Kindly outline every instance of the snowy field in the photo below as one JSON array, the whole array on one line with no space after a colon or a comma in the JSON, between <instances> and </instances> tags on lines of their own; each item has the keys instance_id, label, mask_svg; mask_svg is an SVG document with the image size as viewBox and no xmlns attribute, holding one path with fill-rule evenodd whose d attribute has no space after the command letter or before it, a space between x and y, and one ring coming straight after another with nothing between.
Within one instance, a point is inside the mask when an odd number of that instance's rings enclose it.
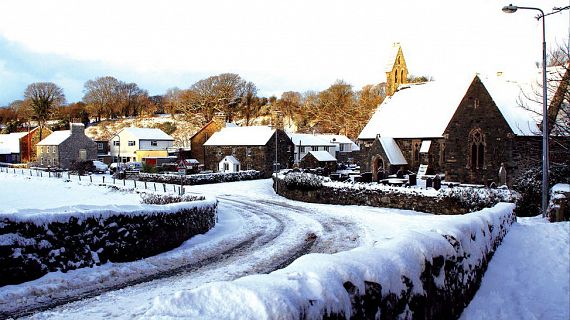
<instances>
[{"instance_id":1,"label":"snowy field","mask_svg":"<svg viewBox=\"0 0 570 320\"><path fill-rule=\"evenodd\" d=\"M52 300L64 300L98 290L102 292L31 316L36 319L105 319L111 317L127 319L154 316L168 316L149 312L165 301L174 301L186 293L209 283L234 280L244 276L271 272L284 267L296 257L295 253L335 253L359 247L370 247L396 240L413 232L421 234L439 230L446 230L464 218L460 216L436 216L412 211L355 206L338 206L302 203L288 200L275 194L271 187L271 180L250 181L185 187L187 193L197 193L216 197L220 200L218 225L207 234L195 237L176 249L150 258L128 263L108 263L102 266L71 271L67 273L54 272L34 281L0 288L0 311L15 310L22 306L41 306ZM521 223L515 224L491 262L480 291L461 317L464 319L568 319L570 306L569 287L569 223L547 224L541 219L526 219ZM129 204L138 203L140 196L84 183L58 181L54 179L26 178L19 175L0 173L0 191L3 196L1 212L29 208L39 209L82 204ZM317 240L308 249L306 243L314 235ZM118 286L122 289L108 291L104 288ZM147 281L136 284L141 277L147 277ZM120 286L134 280L135 285ZM220 304L219 311L227 311Z\"/></svg>"}]
</instances>

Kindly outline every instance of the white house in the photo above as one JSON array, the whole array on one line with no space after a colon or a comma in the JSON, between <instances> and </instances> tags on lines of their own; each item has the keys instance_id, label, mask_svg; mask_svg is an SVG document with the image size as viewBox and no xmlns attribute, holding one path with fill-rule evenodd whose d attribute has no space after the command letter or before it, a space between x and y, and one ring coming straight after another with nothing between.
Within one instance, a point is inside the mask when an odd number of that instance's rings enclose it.
<instances>
[{"instance_id":1,"label":"white house","mask_svg":"<svg viewBox=\"0 0 570 320\"><path fill-rule=\"evenodd\" d=\"M299 162L306 155L311 151L326 151L337 160L342 161L346 161L350 158L352 158L352 152L360 150L359 146L352 141L347 137L343 135L323 134L310 134L294 133L289 135L295 146L295 162Z\"/></svg>"},{"instance_id":2,"label":"white house","mask_svg":"<svg viewBox=\"0 0 570 320\"><path fill-rule=\"evenodd\" d=\"M152 157L167 157L168 153L167 149L173 146L174 138L161 130L156 128L125 128L114 135L110 142L110 151L113 161L129 162L134 161L141 162L143 158Z\"/></svg>"},{"instance_id":3,"label":"white house","mask_svg":"<svg viewBox=\"0 0 570 320\"><path fill-rule=\"evenodd\" d=\"M219 163L219 172L233 173L241 171L240 170L240 162L233 156L229 155L225 157Z\"/></svg>"}]
</instances>

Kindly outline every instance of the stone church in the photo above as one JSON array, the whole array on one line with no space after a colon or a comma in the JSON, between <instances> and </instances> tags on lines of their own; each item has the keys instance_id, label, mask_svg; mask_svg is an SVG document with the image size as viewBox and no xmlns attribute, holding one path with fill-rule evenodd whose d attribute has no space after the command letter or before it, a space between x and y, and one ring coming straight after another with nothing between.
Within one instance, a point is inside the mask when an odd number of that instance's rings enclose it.
<instances>
[{"instance_id":1,"label":"stone church","mask_svg":"<svg viewBox=\"0 0 570 320\"><path fill-rule=\"evenodd\" d=\"M498 171L503 163L508 173L508 182L521 171L540 162L541 156L540 103L530 103L528 110L520 107L521 91L524 86L522 82L510 81L499 75L491 77L476 75L454 79L413 84L407 84L404 77L407 71L401 48L397 49L392 68L386 68L387 93L391 93L380 105L358 137L361 148L361 172L372 172L374 179L379 169L392 174L401 168L416 173L420 165L428 165L428 173L444 175L444 180L487 185L493 181L498 181ZM569 158L559 146L551 143L551 159ZM550 68L548 78L567 76L564 68ZM569 103L558 99L551 99L559 103Z\"/></svg>"}]
</instances>

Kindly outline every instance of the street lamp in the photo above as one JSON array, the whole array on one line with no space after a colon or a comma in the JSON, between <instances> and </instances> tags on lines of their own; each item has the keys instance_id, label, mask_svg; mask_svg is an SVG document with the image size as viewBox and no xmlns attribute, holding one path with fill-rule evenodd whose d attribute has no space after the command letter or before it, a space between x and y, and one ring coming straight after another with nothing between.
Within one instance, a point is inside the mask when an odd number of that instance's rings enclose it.
<instances>
[{"instance_id":1,"label":"street lamp","mask_svg":"<svg viewBox=\"0 0 570 320\"><path fill-rule=\"evenodd\" d=\"M515 13L518 9L535 10L541 13L535 18L538 20L542 19L542 50L543 56L542 66L543 108L542 131L543 144L542 153L542 214L545 218L547 214L548 198L548 181L549 159L549 150L548 141L549 137L548 124L547 95L546 63L546 53L545 30L545 14L540 8L516 6L510 4L502 8L502 11L506 13Z\"/></svg>"}]
</instances>

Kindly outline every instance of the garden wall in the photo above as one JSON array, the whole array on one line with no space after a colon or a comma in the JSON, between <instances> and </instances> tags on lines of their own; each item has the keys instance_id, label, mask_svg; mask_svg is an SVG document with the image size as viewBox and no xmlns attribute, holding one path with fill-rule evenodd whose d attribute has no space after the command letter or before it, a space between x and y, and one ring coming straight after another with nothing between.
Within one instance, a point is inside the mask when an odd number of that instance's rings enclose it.
<instances>
[{"instance_id":1,"label":"garden wall","mask_svg":"<svg viewBox=\"0 0 570 320\"><path fill-rule=\"evenodd\" d=\"M136 175L136 178L131 176L131 178L141 181L175 184L180 184L182 179L183 185L195 185L228 182L251 180L260 179L264 178L260 172L255 170L249 170L233 173L225 173L221 172L201 174L184 175L172 174L160 174L140 173Z\"/></svg>"},{"instance_id":2,"label":"garden wall","mask_svg":"<svg viewBox=\"0 0 570 320\"><path fill-rule=\"evenodd\" d=\"M38 278L52 271L66 271L84 267L89 267L110 261L115 262L131 261L154 255L177 247L194 235L205 233L216 224L217 199L208 199L199 201L174 203L163 205L119 206L79 208L75 207L61 208L37 212L19 212L15 214L0 214L0 281L0 286L20 283Z\"/></svg>"},{"instance_id":3,"label":"garden wall","mask_svg":"<svg viewBox=\"0 0 570 320\"><path fill-rule=\"evenodd\" d=\"M381 185L371 184L332 182L314 175L303 173L289 173L288 175L275 177L273 186L277 194L293 200L314 203L345 205L362 205L410 210L444 215L463 214L492 206L500 202L514 202L517 197L508 190L494 189L452 188L438 191L431 189L427 190L385 186Z\"/></svg>"},{"instance_id":4,"label":"garden wall","mask_svg":"<svg viewBox=\"0 0 570 320\"><path fill-rule=\"evenodd\" d=\"M231 282L217 282L192 290L157 298L145 317L227 318L272 319L457 319L471 300L478 289L490 259L515 220L514 204L502 203L490 208L445 220L449 222L433 231L412 232L368 246L334 254L311 254L303 256L287 267L269 274L248 276Z\"/></svg>"}]
</instances>

